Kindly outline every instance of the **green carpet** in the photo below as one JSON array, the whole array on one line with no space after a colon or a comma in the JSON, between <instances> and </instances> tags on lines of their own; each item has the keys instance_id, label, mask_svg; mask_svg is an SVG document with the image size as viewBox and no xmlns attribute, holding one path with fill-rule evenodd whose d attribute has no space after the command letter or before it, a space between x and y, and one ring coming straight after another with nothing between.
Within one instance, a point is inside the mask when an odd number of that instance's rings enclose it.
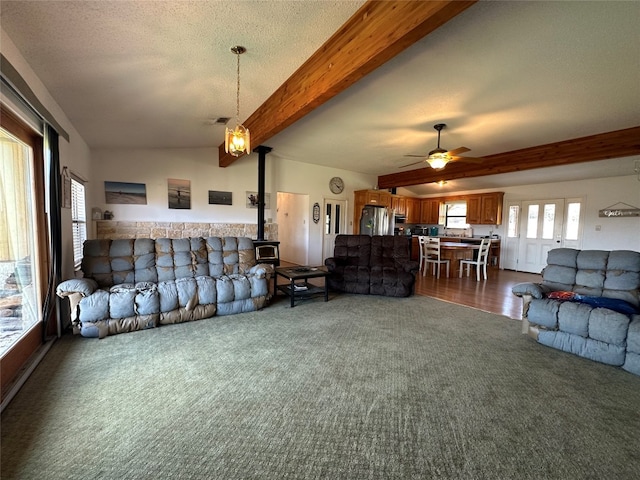
<instances>
[{"instance_id":1,"label":"green carpet","mask_svg":"<svg viewBox=\"0 0 640 480\"><path fill-rule=\"evenodd\" d=\"M521 322L425 297L397 298L334 294L328 304L317 298L291 309L283 298L260 312L216 318L109 337L100 341L66 334L53 348L2 415L1 473L3 479L588 479L637 479L640 474L640 378L629 373L547 348L520 334Z\"/></svg>"}]
</instances>

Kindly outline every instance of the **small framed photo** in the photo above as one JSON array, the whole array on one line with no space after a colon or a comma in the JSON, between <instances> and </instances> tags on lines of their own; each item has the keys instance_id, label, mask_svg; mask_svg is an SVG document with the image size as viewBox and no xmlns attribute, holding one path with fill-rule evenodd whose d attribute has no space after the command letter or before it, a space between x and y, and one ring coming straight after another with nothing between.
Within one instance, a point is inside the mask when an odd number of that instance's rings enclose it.
<instances>
[{"instance_id":1,"label":"small framed photo","mask_svg":"<svg viewBox=\"0 0 640 480\"><path fill-rule=\"evenodd\" d=\"M173 179L168 179L168 207L171 209L191 209L191 199L190 182L189 180Z\"/></svg>"},{"instance_id":2,"label":"small framed photo","mask_svg":"<svg viewBox=\"0 0 640 480\"><path fill-rule=\"evenodd\" d=\"M258 208L258 192L246 191L246 208ZM270 193L265 193L264 205L264 209L270 209Z\"/></svg>"},{"instance_id":3,"label":"small framed photo","mask_svg":"<svg viewBox=\"0 0 640 480\"><path fill-rule=\"evenodd\" d=\"M105 181L105 203L110 204L136 204L147 205L146 184L138 183L123 182Z\"/></svg>"},{"instance_id":4,"label":"small framed photo","mask_svg":"<svg viewBox=\"0 0 640 480\"><path fill-rule=\"evenodd\" d=\"M214 191L208 190L208 204L225 205L232 205L232 192L218 191Z\"/></svg>"}]
</instances>

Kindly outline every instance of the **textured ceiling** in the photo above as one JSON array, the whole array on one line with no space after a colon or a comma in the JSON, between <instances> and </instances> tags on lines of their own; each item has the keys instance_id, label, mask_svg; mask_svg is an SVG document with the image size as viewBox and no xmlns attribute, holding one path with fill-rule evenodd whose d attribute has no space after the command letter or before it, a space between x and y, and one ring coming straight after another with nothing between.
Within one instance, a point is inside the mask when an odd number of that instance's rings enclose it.
<instances>
[{"instance_id":1,"label":"textured ceiling","mask_svg":"<svg viewBox=\"0 0 640 480\"><path fill-rule=\"evenodd\" d=\"M469 155L483 156L640 125L640 2L495 2L476 4L266 143L274 149L271 156L378 175L394 173L412 160L402 155L426 153L436 146L435 123L447 123L440 144L445 148L470 147ZM194 1L13 2L1 1L1 25L91 147L217 147L223 140L223 127L210 125L209 119L235 115L235 56L228 51L232 45L241 44L249 50L241 59L241 120L247 117L355 12L362 2L294 1ZM573 168L561 167L452 182L444 191L486 188L569 179L632 174L638 157L592 162ZM410 188L416 194L435 193L432 186ZM235 18L244 19L236 26L232 23Z\"/></svg>"}]
</instances>

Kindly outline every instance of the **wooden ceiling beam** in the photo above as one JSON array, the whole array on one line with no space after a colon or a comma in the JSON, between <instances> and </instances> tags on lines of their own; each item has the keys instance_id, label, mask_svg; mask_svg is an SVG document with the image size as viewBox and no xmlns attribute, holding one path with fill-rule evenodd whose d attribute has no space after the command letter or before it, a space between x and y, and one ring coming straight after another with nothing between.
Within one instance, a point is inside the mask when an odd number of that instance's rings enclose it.
<instances>
[{"instance_id":1,"label":"wooden ceiling beam","mask_svg":"<svg viewBox=\"0 0 640 480\"><path fill-rule=\"evenodd\" d=\"M477 164L460 161L448 164L444 169L436 171L429 167L380 176L378 178L378 187L384 189L409 186L445 180L451 180L499 174L600 160L640 155L640 126L609 132L492 155L483 157L485 161Z\"/></svg>"},{"instance_id":2,"label":"wooden ceiling beam","mask_svg":"<svg viewBox=\"0 0 640 480\"><path fill-rule=\"evenodd\" d=\"M250 130L252 145L258 146L341 92L419 40L474 4L478 0L412 1L387 1L369 0L242 124ZM226 153L223 142L219 147L219 167L229 166L239 158Z\"/></svg>"}]
</instances>

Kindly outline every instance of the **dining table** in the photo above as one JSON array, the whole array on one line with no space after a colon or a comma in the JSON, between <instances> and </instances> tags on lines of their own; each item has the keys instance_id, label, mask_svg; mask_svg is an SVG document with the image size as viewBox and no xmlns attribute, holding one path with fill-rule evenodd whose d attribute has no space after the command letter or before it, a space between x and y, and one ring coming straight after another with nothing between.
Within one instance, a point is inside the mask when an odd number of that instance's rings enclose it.
<instances>
[{"instance_id":1,"label":"dining table","mask_svg":"<svg viewBox=\"0 0 640 480\"><path fill-rule=\"evenodd\" d=\"M448 259L450 263L450 276L457 277L459 276L460 260L465 259L473 259L474 250L480 250L480 244L476 243L458 242L440 241L441 259Z\"/></svg>"}]
</instances>

